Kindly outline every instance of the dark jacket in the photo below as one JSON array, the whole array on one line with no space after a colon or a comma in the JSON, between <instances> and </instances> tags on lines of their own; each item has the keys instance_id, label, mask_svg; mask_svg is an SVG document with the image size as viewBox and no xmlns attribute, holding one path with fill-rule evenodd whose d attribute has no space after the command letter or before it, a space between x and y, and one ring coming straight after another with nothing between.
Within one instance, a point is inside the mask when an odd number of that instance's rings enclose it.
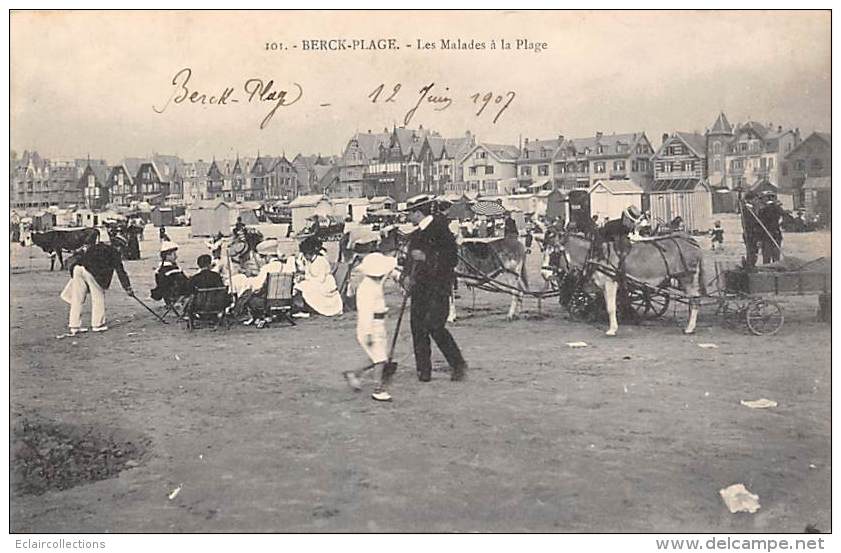
<instances>
[{"instance_id":1,"label":"dark jacket","mask_svg":"<svg viewBox=\"0 0 841 553\"><path fill-rule=\"evenodd\" d=\"M102 243L97 243L89 248L83 253L79 259L78 264L86 268L91 274L99 285L104 289L109 289L113 274L115 270L122 286L125 290L131 289L131 283L122 263L122 259L119 250L108 244Z\"/></svg>"},{"instance_id":2,"label":"dark jacket","mask_svg":"<svg viewBox=\"0 0 841 553\"><path fill-rule=\"evenodd\" d=\"M167 299L174 299L189 294L187 277L175 263L165 261L161 265L155 275L156 287L151 292L151 297L156 300Z\"/></svg>"},{"instance_id":3,"label":"dark jacket","mask_svg":"<svg viewBox=\"0 0 841 553\"><path fill-rule=\"evenodd\" d=\"M455 277L454 270L458 262L458 248L454 236L450 231L446 217L437 213L430 224L424 229L418 229L411 234L408 247L409 253L405 268L406 274L414 274L415 287L412 292L425 293L431 291L436 291L449 294ZM411 258L411 250L421 250L427 258L423 261L416 261Z\"/></svg>"},{"instance_id":4,"label":"dark jacket","mask_svg":"<svg viewBox=\"0 0 841 553\"><path fill-rule=\"evenodd\" d=\"M217 273L209 269L203 269L189 278L188 287L191 293L193 293L198 289L224 287L225 285L221 276Z\"/></svg>"}]
</instances>

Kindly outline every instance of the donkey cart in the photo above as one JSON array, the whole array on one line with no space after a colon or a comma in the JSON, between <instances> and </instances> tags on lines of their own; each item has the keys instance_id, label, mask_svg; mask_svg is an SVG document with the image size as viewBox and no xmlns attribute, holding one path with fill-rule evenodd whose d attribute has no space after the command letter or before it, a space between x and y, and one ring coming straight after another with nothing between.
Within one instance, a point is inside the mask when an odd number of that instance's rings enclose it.
<instances>
[{"instance_id":1,"label":"donkey cart","mask_svg":"<svg viewBox=\"0 0 841 553\"><path fill-rule=\"evenodd\" d=\"M732 326L744 325L748 331L757 336L766 336L776 334L784 324L783 308L775 298L781 296L804 295L819 295L820 313L827 313L831 291L831 276L828 262L823 257L794 268L779 270L768 268L749 270L742 268L727 270L720 274L716 265L716 276L706 285L720 284L723 278L723 286L717 285L713 293L694 299L688 297L671 282L655 287L639 281L630 276L625 276L629 305L638 320L655 319L663 316L672 303L688 304L694 300L701 306L715 306L717 315L721 316L725 324ZM585 321L593 320L597 313L603 313L605 308L601 294L593 287L587 285L589 280L583 273L574 271L569 273L559 273L557 278L560 301L567 309L573 319Z\"/></svg>"}]
</instances>

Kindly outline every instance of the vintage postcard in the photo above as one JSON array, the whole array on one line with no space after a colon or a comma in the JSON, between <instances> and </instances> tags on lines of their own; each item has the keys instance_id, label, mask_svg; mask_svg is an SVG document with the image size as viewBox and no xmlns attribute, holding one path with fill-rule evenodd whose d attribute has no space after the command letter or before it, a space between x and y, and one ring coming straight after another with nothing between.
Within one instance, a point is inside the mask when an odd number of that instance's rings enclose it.
<instances>
[{"instance_id":1,"label":"vintage postcard","mask_svg":"<svg viewBox=\"0 0 841 553\"><path fill-rule=\"evenodd\" d=\"M654 542L657 533L794 534L831 532L831 12L815 11L12 11L10 18L10 528L33 548L55 547L56 535L140 533L480 533L643 534L649 550L691 548L691 543ZM819 537L792 535L790 549L816 543Z\"/></svg>"}]
</instances>

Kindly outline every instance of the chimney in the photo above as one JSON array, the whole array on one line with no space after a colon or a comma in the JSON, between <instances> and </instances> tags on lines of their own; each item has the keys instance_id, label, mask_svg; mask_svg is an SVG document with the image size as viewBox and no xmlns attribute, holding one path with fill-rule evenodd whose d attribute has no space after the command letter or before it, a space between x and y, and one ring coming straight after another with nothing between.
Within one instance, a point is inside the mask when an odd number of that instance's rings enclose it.
<instances>
[{"instance_id":1,"label":"chimney","mask_svg":"<svg viewBox=\"0 0 841 553\"><path fill-rule=\"evenodd\" d=\"M472 135L470 130L466 130L465 135L467 137L471 137Z\"/></svg>"},{"instance_id":2,"label":"chimney","mask_svg":"<svg viewBox=\"0 0 841 553\"><path fill-rule=\"evenodd\" d=\"M783 128L781 127L783 126L779 125L778 126L777 132L780 133L782 133Z\"/></svg>"},{"instance_id":3,"label":"chimney","mask_svg":"<svg viewBox=\"0 0 841 553\"><path fill-rule=\"evenodd\" d=\"M564 135L560 134L558 136L558 145L561 146L564 142L565 138Z\"/></svg>"},{"instance_id":4,"label":"chimney","mask_svg":"<svg viewBox=\"0 0 841 553\"><path fill-rule=\"evenodd\" d=\"M662 136L662 143L664 143L668 140L669 136L669 134L667 133L663 133Z\"/></svg>"},{"instance_id":5,"label":"chimney","mask_svg":"<svg viewBox=\"0 0 841 553\"><path fill-rule=\"evenodd\" d=\"M367 134L372 134L372 130L370 129L368 129Z\"/></svg>"},{"instance_id":6,"label":"chimney","mask_svg":"<svg viewBox=\"0 0 841 553\"><path fill-rule=\"evenodd\" d=\"M596 139L601 139L603 135L603 132L601 131L597 131L596 134Z\"/></svg>"},{"instance_id":7,"label":"chimney","mask_svg":"<svg viewBox=\"0 0 841 553\"><path fill-rule=\"evenodd\" d=\"M528 146L529 141L530 140L526 137L524 141L525 146Z\"/></svg>"}]
</instances>

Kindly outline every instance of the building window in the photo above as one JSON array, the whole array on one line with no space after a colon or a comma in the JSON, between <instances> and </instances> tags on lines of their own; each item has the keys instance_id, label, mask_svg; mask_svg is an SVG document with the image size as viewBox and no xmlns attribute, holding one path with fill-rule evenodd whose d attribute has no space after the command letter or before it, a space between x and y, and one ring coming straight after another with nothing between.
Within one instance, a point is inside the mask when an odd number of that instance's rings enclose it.
<instances>
[{"instance_id":1,"label":"building window","mask_svg":"<svg viewBox=\"0 0 841 553\"><path fill-rule=\"evenodd\" d=\"M540 165L538 168L538 175L541 176L548 176L549 172L549 166L547 165Z\"/></svg>"},{"instance_id":2,"label":"building window","mask_svg":"<svg viewBox=\"0 0 841 553\"><path fill-rule=\"evenodd\" d=\"M488 166L485 166L485 174L488 175L494 174L494 166L490 165L486 165Z\"/></svg>"},{"instance_id":3,"label":"building window","mask_svg":"<svg viewBox=\"0 0 841 553\"><path fill-rule=\"evenodd\" d=\"M811 160L811 166L812 170L821 170L823 166L821 159L815 158Z\"/></svg>"},{"instance_id":4,"label":"building window","mask_svg":"<svg viewBox=\"0 0 841 553\"><path fill-rule=\"evenodd\" d=\"M719 172L721 169L721 162L719 159L715 159L713 165L713 167L714 171Z\"/></svg>"},{"instance_id":5,"label":"building window","mask_svg":"<svg viewBox=\"0 0 841 553\"><path fill-rule=\"evenodd\" d=\"M597 148L597 154L601 154L604 153L604 147L601 145L600 144Z\"/></svg>"},{"instance_id":6,"label":"building window","mask_svg":"<svg viewBox=\"0 0 841 553\"><path fill-rule=\"evenodd\" d=\"M614 171L624 171L625 169L625 161L621 160L617 161L614 161L613 168Z\"/></svg>"},{"instance_id":7,"label":"building window","mask_svg":"<svg viewBox=\"0 0 841 553\"><path fill-rule=\"evenodd\" d=\"M474 166L470 167L469 168L469 175L474 176L477 174L477 168Z\"/></svg>"},{"instance_id":8,"label":"building window","mask_svg":"<svg viewBox=\"0 0 841 553\"><path fill-rule=\"evenodd\" d=\"M606 166L605 162L598 162L594 163L594 172L597 173L605 173L606 167Z\"/></svg>"},{"instance_id":9,"label":"building window","mask_svg":"<svg viewBox=\"0 0 841 553\"><path fill-rule=\"evenodd\" d=\"M685 161L687 162L683 162L683 171L688 172L694 171L694 163L690 161Z\"/></svg>"},{"instance_id":10,"label":"building window","mask_svg":"<svg viewBox=\"0 0 841 553\"><path fill-rule=\"evenodd\" d=\"M521 175L526 176L530 176L531 174L531 167L529 166L522 166L521 169Z\"/></svg>"},{"instance_id":11,"label":"building window","mask_svg":"<svg viewBox=\"0 0 841 553\"><path fill-rule=\"evenodd\" d=\"M720 154L721 152L721 144L718 142L714 142L713 145L713 153L716 154Z\"/></svg>"},{"instance_id":12,"label":"building window","mask_svg":"<svg viewBox=\"0 0 841 553\"><path fill-rule=\"evenodd\" d=\"M799 171L804 171L806 168L806 164L805 160L796 160L795 165L795 169Z\"/></svg>"}]
</instances>

